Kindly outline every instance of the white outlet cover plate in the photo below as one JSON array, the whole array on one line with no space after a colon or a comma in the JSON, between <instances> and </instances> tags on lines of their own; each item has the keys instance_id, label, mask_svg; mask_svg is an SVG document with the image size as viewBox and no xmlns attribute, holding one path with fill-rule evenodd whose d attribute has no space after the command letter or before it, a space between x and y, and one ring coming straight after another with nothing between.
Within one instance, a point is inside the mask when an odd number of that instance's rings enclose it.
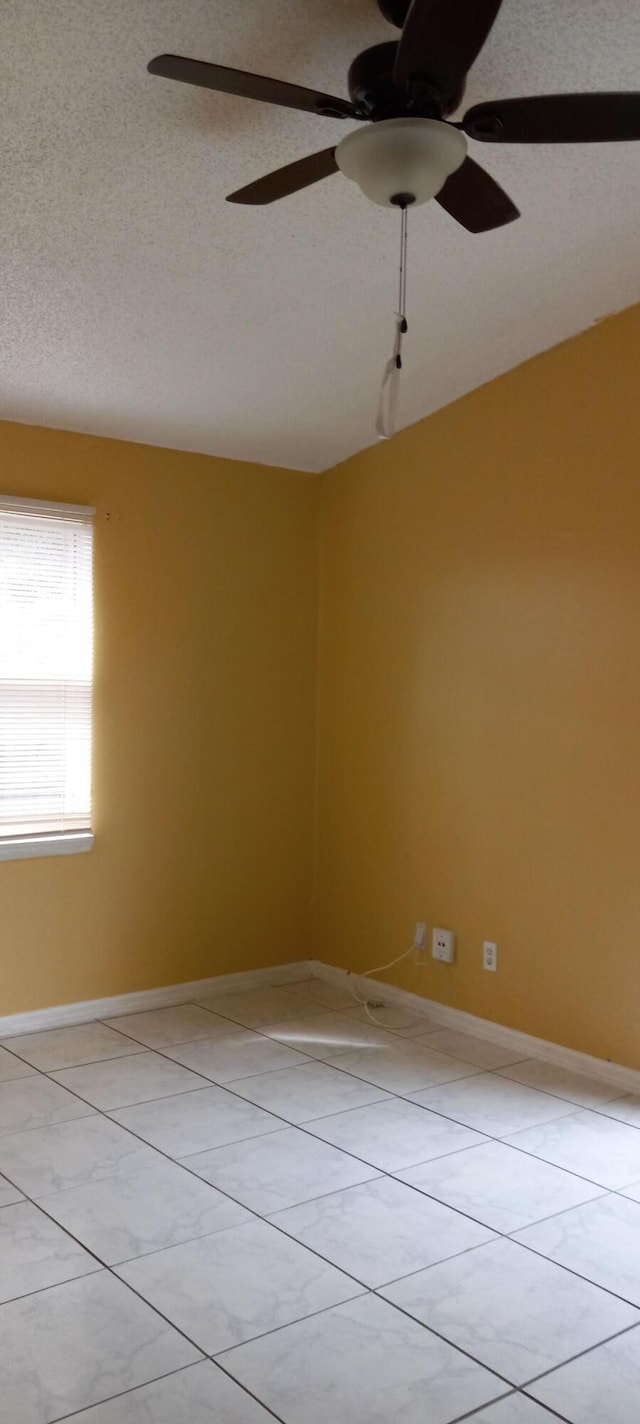
<instances>
[{"instance_id":1,"label":"white outlet cover plate","mask_svg":"<svg viewBox=\"0 0 640 1424\"><path fill-rule=\"evenodd\" d=\"M483 944L483 968L488 971L493 972L497 972L498 964L498 950L496 942L485 941Z\"/></svg>"},{"instance_id":2,"label":"white outlet cover plate","mask_svg":"<svg viewBox=\"0 0 640 1424\"><path fill-rule=\"evenodd\" d=\"M454 963L455 934L453 931L437 927L432 930L432 957L440 962L449 963Z\"/></svg>"}]
</instances>

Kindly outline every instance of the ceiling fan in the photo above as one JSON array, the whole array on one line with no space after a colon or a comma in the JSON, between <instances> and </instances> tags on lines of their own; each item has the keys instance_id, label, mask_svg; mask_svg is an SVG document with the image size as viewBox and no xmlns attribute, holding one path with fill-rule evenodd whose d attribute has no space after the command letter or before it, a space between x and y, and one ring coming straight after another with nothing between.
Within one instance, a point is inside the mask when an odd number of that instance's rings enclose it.
<instances>
[{"instance_id":1,"label":"ceiling fan","mask_svg":"<svg viewBox=\"0 0 640 1424\"><path fill-rule=\"evenodd\" d=\"M348 72L349 100L240 70L173 55L159 55L148 64L150 73L202 87L331 117L363 121L368 127L350 132L341 143L295 161L229 195L228 202L264 205L293 193L342 169L377 203L403 208L433 198L469 232L485 232L518 218L518 209L489 173L467 155L466 137L486 143L596 142L640 139L640 93L586 93L510 99L474 105L458 123L446 118L459 108L464 94L466 76L486 40L500 9L501 0L376 0L384 17L403 31L399 40L375 45L356 57Z\"/></svg>"}]
</instances>

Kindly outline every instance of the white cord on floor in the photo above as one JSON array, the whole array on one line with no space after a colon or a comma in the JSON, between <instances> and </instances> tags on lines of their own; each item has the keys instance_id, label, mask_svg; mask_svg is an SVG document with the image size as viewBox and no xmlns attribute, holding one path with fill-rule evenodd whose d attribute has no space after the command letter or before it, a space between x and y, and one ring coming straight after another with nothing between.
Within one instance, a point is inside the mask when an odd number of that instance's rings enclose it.
<instances>
[{"instance_id":1,"label":"white cord on floor","mask_svg":"<svg viewBox=\"0 0 640 1424\"><path fill-rule=\"evenodd\" d=\"M355 1001L364 1008L366 1015L374 1025L381 1027L388 1027L384 1023L374 1017L370 1008L370 1001L367 997L360 999L351 980L357 981L389 969L404 960L415 951L416 945L412 944L410 948L388 963L374 967L360 974L356 974L350 970L348 974L348 987ZM384 1006L378 1001L373 1007L379 1007Z\"/></svg>"}]
</instances>

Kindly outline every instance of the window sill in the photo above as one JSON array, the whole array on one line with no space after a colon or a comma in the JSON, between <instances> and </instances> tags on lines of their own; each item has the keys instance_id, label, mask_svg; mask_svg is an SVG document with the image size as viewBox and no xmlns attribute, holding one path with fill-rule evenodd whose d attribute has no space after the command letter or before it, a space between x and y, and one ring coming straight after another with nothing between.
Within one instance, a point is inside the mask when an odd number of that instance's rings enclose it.
<instances>
[{"instance_id":1,"label":"window sill","mask_svg":"<svg viewBox=\"0 0 640 1424\"><path fill-rule=\"evenodd\" d=\"M0 838L0 861L77 854L91 850L95 838L91 831L79 831L77 832L60 832L47 835L30 835Z\"/></svg>"}]
</instances>

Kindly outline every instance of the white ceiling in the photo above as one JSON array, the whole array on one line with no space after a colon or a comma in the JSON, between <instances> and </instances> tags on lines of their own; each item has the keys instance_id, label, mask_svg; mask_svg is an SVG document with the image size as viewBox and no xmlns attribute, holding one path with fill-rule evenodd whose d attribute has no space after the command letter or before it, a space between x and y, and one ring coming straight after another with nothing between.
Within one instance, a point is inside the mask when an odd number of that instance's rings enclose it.
<instances>
[{"instance_id":1,"label":"white ceiling","mask_svg":"<svg viewBox=\"0 0 640 1424\"><path fill-rule=\"evenodd\" d=\"M374 207L341 174L268 208L225 205L224 194L274 167L339 140L348 128L338 122L201 91L147 75L146 61L164 50L255 70L345 95L348 62L361 48L398 34L382 20L374 0L24 0L0 0L2 123L0 158L0 411L1 417L318 471L371 443L378 384L391 344L396 293L397 215ZM471 237L432 203L410 215L409 323L399 421L407 424L640 297L640 143L559 148L470 147L517 202L523 218L501 232ZM637 0L504 0L502 12L469 81L466 104L516 94L640 86L640 12Z\"/></svg>"}]
</instances>

